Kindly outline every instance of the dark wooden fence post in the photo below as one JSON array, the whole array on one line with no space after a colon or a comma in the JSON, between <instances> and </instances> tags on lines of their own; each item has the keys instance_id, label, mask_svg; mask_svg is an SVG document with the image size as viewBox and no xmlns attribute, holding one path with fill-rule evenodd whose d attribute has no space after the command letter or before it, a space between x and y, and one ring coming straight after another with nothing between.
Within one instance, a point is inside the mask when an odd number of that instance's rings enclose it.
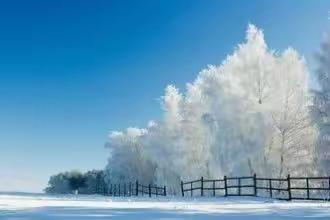
<instances>
[{"instance_id":1,"label":"dark wooden fence post","mask_svg":"<svg viewBox=\"0 0 330 220\"><path fill-rule=\"evenodd\" d=\"M306 181L306 185L307 189L306 187L307 191L307 199L310 199L310 195L309 186L309 179L307 176Z\"/></svg>"},{"instance_id":2,"label":"dark wooden fence post","mask_svg":"<svg viewBox=\"0 0 330 220\"><path fill-rule=\"evenodd\" d=\"M201 180L201 196L204 196L203 187L203 178L202 176L200 182Z\"/></svg>"},{"instance_id":3,"label":"dark wooden fence post","mask_svg":"<svg viewBox=\"0 0 330 220\"><path fill-rule=\"evenodd\" d=\"M184 190L183 185L183 181L181 181L181 187L182 197L184 197Z\"/></svg>"},{"instance_id":4,"label":"dark wooden fence post","mask_svg":"<svg viewBox=\"0 0 330 220\"><path fill-rule=\"evenodd\" d=\"M241 193L241 178L238 177L238 194L240 197Z\"/></svg>"},{"instance_id":5,"label":"dark wooden fence post","mask_svg":"<svg viewBox=\"0 0 330 220\"><path fill-rule=\"evenodd\" d=\"M166 186L164 186L164 196L166 196L167 195Z\"/></svg>"},{"instance_id":6,"label":"dark wooden fence post","mask_svg":"<svg viewBox=\"0 0 330 220\"><path fill-rule=\"evenodd\" d=\"M135 193L137 197L138 195L138 181L136 179L136 188L135 189L136 193Z\"/></svg>"},{"instance_id":7,"label":"dark wooden fence post","mask_svg":"<svg viewBox=\"0 0 330 220\"><path fill-rule=\"evenodd\" d=\"M225 198L228 194L227 185L227 178L228 177L224 176L224 182L225 196L224 194Z\"/></svg>"},{"instance_id":8,"label":"dark wooden fence post","mask_svg":"<svg viewBox=\"0 0 330 220\"><path fill-rule=\"evenodd\" d=\"M149 197L151 197L151 184L149 184L148 187L149 193Z\"/></svg>"},{"instance_id":9,"label":"dark wooden fence post","mask_svg":"<svg viewBox=\"0 0 330 220\"><path fill-rule=\"evenodd\" d=\"M269 188L270 194L270 198L272 198L272 181L273 180L269 179Z\"/></svg>"},{"instance_id":10,"label":"dark wooden fence post","mask_svg":"<svg viewBox=\"0 0 330 220\"><path fill-rule=\"evenodd\" d=\"M118 189L119 192L119 198L121 195L121 184L119 182L118 187L119 191Z\"/></svg>"},{"instance_id":11,"label":"dark wooden fence post","mask_svg":"<svg viewBox=\"0 0 330 220\"><path fill-rule=\"evenodd\" d=\"M288 174L287 177L287 183L288 189L287 187L288 193L288 200L291 200L292 196L291 195L291 185L290 178L290 174Z\"/></svg>"},{"instance_id":12,"label":"dark wooden fence post","mask_svg":"<svg viewBox=\"0 0 330 220\"><path fill-rule=\"evenodd\" d=\"M193 196L193 183L191 182L190 186L191 186L190 190L191 188L191 196Z\"/></svg>"},{"instance_id":13,"label":"dark wooden fence post","mask_svg":"<svg viewBox=\"0 0 330 220\"><path fill-rule=\"evenodd\" d=\"M215 180L213 180L213 195L215 198Z\"/></svg>"},{"instance_id":14,"label":"dark wooden fence post","mask_svg":"<svg viewBox=\"0 0 330 220\"><path fill-rule=\"evenodd\" d=\"M257 180L256 175L254 172L253 178L254 192L254 196L257 196Z\"/></svg>"},{"instance_id":15,"label":"dark wooden fence post","mask_svg":"<svg viewBox=\"0 0 330 220\"><path fill-rule=\"evenodd\" d=\"M129 196L133 195L132 194L132 184L133 183L129 182Z\"/></svg>"},{"instance_id":16,"label":"dark wooden fence post","mask_svg":"<svg viewBox=\"0 0 330 220\"><path fill-rule=\"evenodd\" d=\"M126 192L127 189L126 186L128 184L124 183L124 197L126 197L127 190Z\"/></svg>"}]
</instances>

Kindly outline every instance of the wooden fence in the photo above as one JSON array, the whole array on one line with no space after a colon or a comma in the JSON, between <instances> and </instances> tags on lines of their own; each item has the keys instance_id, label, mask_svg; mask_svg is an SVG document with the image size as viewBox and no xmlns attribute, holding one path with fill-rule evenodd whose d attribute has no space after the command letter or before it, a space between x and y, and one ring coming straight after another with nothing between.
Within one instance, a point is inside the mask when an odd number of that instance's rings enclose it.
<instances>
[{"instance_id":1,"label":"wooden fence","mask_svg":"<svg viewBox=\"0 0 330 220\"><path fill-rule=\"evenodd\" d=\"M210 196L251 196L266 197L289 200L294 199L319 200L330 200L330 177L291 177L288 174L287 178L260 178L255 175L251 176L237 177L229 177L225 176L221 179L206 179L202 178L197 180L186 182L181 181L181 188L182 196L188 195L193 196L199 195L200 196L205 196L206 194Z\"/></svg>"},{"instance_id":2,"label":"wooden fence","mask_svg":"<svg viewBox=\"0 0 330 220\"><path fill-rule=\"evenodd\" d=\"M140 195L139 194L143 196L144 195L149 195L150 198L153 195L159 196L158 195L162 196L166 196L166 186L161 187L154 185L156 186L153 186L150 184L147 186L140 184L137 182L136 181L136 186L135 188L136 192L136 196Z\"/></svg>"},{"instance_id":3,"label":"wooden fence","mask_svg":"<svg viewBox=\"0 0 330 220\"><path fill-rule=\"evenodd\" d=\"M150 185L152 184L146 185L142 185L137 181L134 183L130 183L132 182L127 183L109 184L108 190L104 191L104 195L115 196L125 196L123 197L130 196L147 196L152 197L152 195L159 196L166 196L166 186L160 187L156 185Z\"/></svg>"},{"instance_id":4,"label":"wooden fence","mask_svg":"<svg viewBox=\"0 0 330 220\"><path fill-rule=\"evenodd\" d=\"M134 184L130 182L128 183L123 183L113 184L109 184L108 190L105 193L105 195L116 196L133 196L135 195Z\"/></svg>"}]
</instances>

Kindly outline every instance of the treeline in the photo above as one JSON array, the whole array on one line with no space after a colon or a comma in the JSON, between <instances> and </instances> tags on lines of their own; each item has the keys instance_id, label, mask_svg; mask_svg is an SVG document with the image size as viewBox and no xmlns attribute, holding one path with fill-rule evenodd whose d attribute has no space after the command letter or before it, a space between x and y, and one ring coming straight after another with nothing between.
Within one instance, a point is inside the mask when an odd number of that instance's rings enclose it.
<instances>
[{"instance_id":1,"label":"treeline","mask_svg":"<svg viewBox=\"0 0 330 220\"><path fill-rule=\"evenodd\" d=\"M78 171L72 171L62 172L57 174L50 177L47 188L44 189L45 192L51 194L98 194L99 192L103 192L104 187L105 189L104 172L101 170L93 170L85 173Z\"/></svg>"}]
</instances>

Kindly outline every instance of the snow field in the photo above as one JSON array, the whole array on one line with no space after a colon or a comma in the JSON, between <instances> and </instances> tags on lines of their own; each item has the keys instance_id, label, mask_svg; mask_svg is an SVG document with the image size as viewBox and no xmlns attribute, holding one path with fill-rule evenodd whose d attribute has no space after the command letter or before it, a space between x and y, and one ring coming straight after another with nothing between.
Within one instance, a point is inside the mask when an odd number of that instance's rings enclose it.
<instances>
[{"instance_id":1,"label":"snow field","mask_svg":"<svg viewBox=\"0 0 330 220\"><path fill-rule=\"evenodd\" d=\"M330 203L325 202L295 201L290 202L256 198L171 198L114 198L98 196L55 196L41 195L37 196L33 195L0 195L0 219L21 220L30 220L57 219L61 220L86 219L96 219L100 220L107 219L204 219L239 219L299 219L307 217L314 219L330 219Z\"/></svg>"}]
</instances>

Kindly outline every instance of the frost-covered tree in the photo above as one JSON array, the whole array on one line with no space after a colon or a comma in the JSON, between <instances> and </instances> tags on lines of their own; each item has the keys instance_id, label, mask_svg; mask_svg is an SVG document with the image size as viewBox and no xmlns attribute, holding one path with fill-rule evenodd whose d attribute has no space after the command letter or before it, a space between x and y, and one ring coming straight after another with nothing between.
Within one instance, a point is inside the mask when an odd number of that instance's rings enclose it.
<instances>
[{"instance_id":1,"label":"frost-covered tree","mask_svg":"<svg viewBox=\"0 0 330 220\"><path fill-rule=\"evenodd\" d=\"M318 89L313 91L314 93L314 99L312 111L314 118L318 128L317 152L318 156L318 160L320 167L322 173L326 175L330 175L330 36L329 35L321 46L321 50L317 57L319 62L318 68L315 72L315 78L318 83Z\"/></svg>"},{"instance_id":2,"label":"frost-covered tree","mask_svg":"<svg viewBox=\"0 0 330 220\"><path fill-rule=\"evenodd\" d=\"M128 128L125 133L121 132L112 132L110 135L110 140L107 144L106 147L110 149L111 155L109 162L105 170L105 174L107 183L133 182L137 180L144 183L145 182L149 183L153 182L154 178L154 166L149 159L148 152L144 151L141 144L141 139L146 132L145 129L132 128Z\"/></svg>"},{"instance_id":3,"label":"frost-covered tree","mask_svg":"<svg viewBox=\"0 0 330 220\"><path fill-rule=\"evenodd\" d=\"M196 80L192 83L188 83L186 93L181 93L172 84L165 89L165 94L162 98L162 105L164 112L163 118L157 122L153 122L145 129L136 129L132 132L112 132L109 142L111 152L108 164L110 177L117 178L142 177L146 180L154 181L164 184L175 186L179 179L196 178L203 176L210 178L217 178L221 175L243 175L255 173L266 175L283 176L289 172L297 175L301 175L313 172L315 128L311 126L308 109L309 103L305 63L295 50L290 48L281 53L269 50L264 40L263 32L250 24L247 30L246 41L236 47L234 52L225 59L222 64L218 66L210 65L199 73Z\"/></svg>"},{"instance_id":4,"label":"frost-covered tree","mask_svg":"<svg viewBox=\"0 0 330 220\"><path fill-rule=\"evenodd\" d=\"M271 99L274 103L271 112L274 134L269 145L271 160L276 160L274 167L279 176L289 173L298 175L305 174L305 175L315 173L314 161L315 157L315 129L311 124L310 116L308 108L310 104L309 97L307 96L306 73L305 67L296 52L292 49L288 49L283 54L279 62L278 71L291 74L283 74L276 84L277 89L276 96ZM304 173L301 173L301 166L305 169ZM276 161L280 161L279 165Z\"/></svg>"}]
</instances>

